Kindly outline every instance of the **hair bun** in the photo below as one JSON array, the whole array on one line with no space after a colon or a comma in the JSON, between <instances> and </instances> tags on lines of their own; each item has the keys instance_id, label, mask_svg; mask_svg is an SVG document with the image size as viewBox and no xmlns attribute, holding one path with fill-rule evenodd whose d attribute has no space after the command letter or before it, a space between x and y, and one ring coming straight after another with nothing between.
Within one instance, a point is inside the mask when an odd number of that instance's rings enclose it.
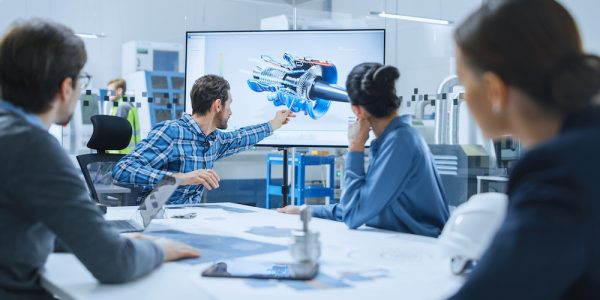
<instances>
[{"instance_id":1,"label":"hair bun","mask_svg":"<svg viewBox=\"0 0 600 300\"><path fill-rule=\"evenodd\" d=\"M346 82L346 89L348 93L350 103L353 105L359 105L363 107L373 116L377 118L388 116L397 110L400 105L400 100L396 93L395 81L400 76L399 72L395 67L389 66L383 66L382 64L374 62L365 62L354 67L348 75Z\"/></svg>"},{"instance_id":2,"label":"hair bun","mask_svg":"<svg viewBox=\"0 0 600 300\"><path fill-rule=\"evenodd\" d=\"M392 66L386 65L376 65L371 68L363 77L361 83L361 88L366 94L371 95L380 95L388 92L391 90L395 90L395 82L400 76L398 69Z\"/></svg>"},{"instance_id":3,"label":"hair bun","mask_svg":"<svg viewBox=\"0 0 600 300\"><path fill-rule=\"evenodd\" d=\"M579 56L569 57L565 59L558 65L550 79L549 95L555 107L567 113L573 113L581 111L587 108L594 103L595 98L600 91L600 57L593 55L577 55Z\"/></svg>"},{"instance_id":4,"label":"hair bun","mask_svg":"<svg viewBox=\"0 0 600 300\"><path fill-rule=\"evenodd\" d=\"M377 87L377 83L373 80L373 75L378 68L378 66L372 66L363 76L360 83L360 88L365 94L370 95L378 94L377 91L381 90Z\"/></svg>"},{"instance_id":5,"label":"hair bun","mask_svg":"<svg viewBox=\"0 0 600 300\"><path fill-rule=\"evenodd\" d=\"M373 75L373 79L377 82L388 84L390 83L394 83L400 76L400 74L397 68L389 65L384 65L379 68L375 71Z\"/></svg>"}]
</instances>

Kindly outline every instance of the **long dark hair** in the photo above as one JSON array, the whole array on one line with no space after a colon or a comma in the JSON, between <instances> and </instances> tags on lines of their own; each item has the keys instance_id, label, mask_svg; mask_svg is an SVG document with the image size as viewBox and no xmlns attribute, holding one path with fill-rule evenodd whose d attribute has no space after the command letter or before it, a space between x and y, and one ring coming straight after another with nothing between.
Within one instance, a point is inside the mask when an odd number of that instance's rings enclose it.
<instances>
[{"instance_id":1,"label":"long dark hair","mask_svg":"<svg viewBox=\"0 0 600 300\"><path fill-rule=\"evenodd\" d=\"M455 40L463 55L467 64L476 71L481 72L491 71L501 77L506 83L519 89L542 107L550 111L563 115L579 112L593 105L595 97L600 90L600 57L583 53L581 39L575 21L562 5L552 0L488 0L463 23L455 30Z\"/></svg>"},{"instance_id":2,"label":"long dark hair","mask_svg":"<svg viewBox=\"0 0 600 300\"><path fill-rule=\"evenodd\" d=\"M346 83L346 87L351 104L363 106L369 113L375 117L385 117L390 115L400 107L400 100L396 94L395 82L400 76L398 69L392 66L375 63L363 63L354 67L349 74Z\"/></svg>"}]
</instances>

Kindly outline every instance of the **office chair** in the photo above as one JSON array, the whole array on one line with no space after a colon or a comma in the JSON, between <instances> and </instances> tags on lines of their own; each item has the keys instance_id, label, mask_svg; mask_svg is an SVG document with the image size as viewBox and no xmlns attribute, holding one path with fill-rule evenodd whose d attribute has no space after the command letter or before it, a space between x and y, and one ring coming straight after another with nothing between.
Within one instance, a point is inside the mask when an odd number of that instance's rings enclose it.
<instances>
[{"instance_id":1,"label":"office chair","mask_svg":"<svg viewBox=\"0 0 600 300\"><path fill-rule=\"evenodd\" d=\"M112 167L125 155L106 153L110 150L120 150L125 148L129 145L132 133L131 126L127 120L121 117L105 115L95 115L90 118L93 126L93 133L86 147L97 151L97 153L79 155L76 157L83 174L91 196L97 203L108 202L107 199L115 199L115 195L124 195L119 203L114 202L105 204L136 205L138 200L139 190L130 187L124 188L113 184L112 175ZM99 188L103 191L98 192Z\"/></svg>"}]
</instances>

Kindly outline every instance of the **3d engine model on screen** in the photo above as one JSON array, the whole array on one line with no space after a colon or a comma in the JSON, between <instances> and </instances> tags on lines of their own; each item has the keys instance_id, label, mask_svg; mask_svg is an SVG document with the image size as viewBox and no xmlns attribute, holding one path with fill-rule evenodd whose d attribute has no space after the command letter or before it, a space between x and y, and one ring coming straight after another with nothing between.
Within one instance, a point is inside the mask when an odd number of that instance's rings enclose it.
<instances>
[{"instance_id":1,"label":"3d engine model on screen","mask_svg":"<svg viewBox=\"0 0 600 300\"><path fill-rule=\"evenodd\" d=\"M276 106L285 106L294 112L303 112L314 120L323 116L328 110L332 101L348 102L348 97L345 89L336 85L338 77L336 65L328 61L295 56L286 52L283 57L287 63L280 63L267 55L261 55L261 59L268 64L264 66L256 66L253 72L253 78L247 81L250 88L256 92L270 92L266 98Z\"/></svg>"}]
</instances>

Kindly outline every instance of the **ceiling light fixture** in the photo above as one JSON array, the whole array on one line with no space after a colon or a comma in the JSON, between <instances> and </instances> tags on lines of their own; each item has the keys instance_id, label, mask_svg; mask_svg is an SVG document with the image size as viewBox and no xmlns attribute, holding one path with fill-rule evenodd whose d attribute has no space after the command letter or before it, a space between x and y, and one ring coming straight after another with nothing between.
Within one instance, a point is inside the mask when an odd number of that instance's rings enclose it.
<instances>
[{"instance_id":1,"label":"ceiling light fixture","mask_svg":"<svg viewBox=\"0 0 600 300\"><path fill-rule=\"evenodd\" d=\"M93 39L104 38L108 37L103 33L76 33L74 34L82 38Z\"/></svg>"},{"instance_id":2,"label":"ceiling light fixture","mask_svg":"<svg viewBox=\"0 0 600 300\"><path fill-rule=\"evenodd\" d=\"M392 14L384 12L372 12L369 14L378 16L383 18L387 18L401 20L418 22L442 25L447 25L452 24L452 22L447 20L437 19L426 18L410 16L400 15L396 14Z\"/></svg>"}]
</instances>

